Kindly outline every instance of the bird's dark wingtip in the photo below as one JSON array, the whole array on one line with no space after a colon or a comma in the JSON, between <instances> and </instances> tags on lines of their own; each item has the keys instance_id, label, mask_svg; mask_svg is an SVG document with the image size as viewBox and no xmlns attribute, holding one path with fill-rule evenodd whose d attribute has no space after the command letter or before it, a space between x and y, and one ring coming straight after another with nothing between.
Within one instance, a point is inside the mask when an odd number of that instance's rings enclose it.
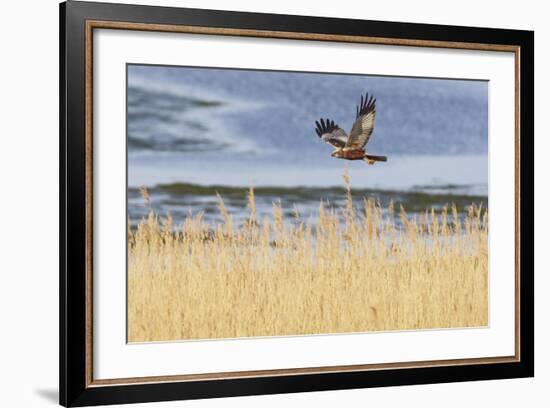
<instances>
[{"instance_id":1,"label":"bird's dark wingtip","mask_svg":"<svg viewBox=\"0 0 550 408\"><path fill-rule=\"evenodd\" d=\"M361 97L360 103L356 108L356 118L369 112L374 111L375 111L375 104L376 100L372 94L370 96L368 92L366 92L364 97L362 94Z\"/></svg>"},{"instance_id":2,"label":"bird's dark wingtip","mask_svg":"<svg viewBox=\"0 0 550 408\"><path fill-rule=\"evenodd\" d=\"M320 121L315 121L316 126L315 131L320 138L324 133L329 133L339 128L339 127L335 122L335 121L327 118L325 119L322 118L318 120Z\"/></svg>"}]
</instances>

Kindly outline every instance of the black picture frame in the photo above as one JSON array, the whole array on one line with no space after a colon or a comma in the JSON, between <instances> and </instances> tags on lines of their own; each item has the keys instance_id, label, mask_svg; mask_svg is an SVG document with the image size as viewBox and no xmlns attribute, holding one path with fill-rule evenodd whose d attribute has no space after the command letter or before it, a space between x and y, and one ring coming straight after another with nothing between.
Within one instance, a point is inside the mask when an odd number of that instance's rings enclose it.
<instances>
[{"instance_id":1,"label":"black picture frame","mask_svg":"<svg viewBox=\"0 0 550 408\"><path fill-rule=\"evenodd\" d=\"M527 31L313 17L129 5L69 1L60 4L60 280L60 346L60 405L78 406L285 393L435 383L528 377L534 375L534 32ZM514 361L479 364L474 363L432 365L375 370L314 373L184 381L114 384L94 384L89 373L89 322L87 312L90 301L86 278L87 240L87 217L86 164L88 152L86 142L86 21L102 21L202 27L277 32L318 34L330 36L366 36L371 38L402 39L417 41L496 45L517 47L520 67L518 80L517 129L525 142L517 149L516 165L520 188L516 189L516 200L521 201L516 242L522 248L515 265L520 271L518 278L517 353L520 357Z\"/></svg>"}]
</instances>

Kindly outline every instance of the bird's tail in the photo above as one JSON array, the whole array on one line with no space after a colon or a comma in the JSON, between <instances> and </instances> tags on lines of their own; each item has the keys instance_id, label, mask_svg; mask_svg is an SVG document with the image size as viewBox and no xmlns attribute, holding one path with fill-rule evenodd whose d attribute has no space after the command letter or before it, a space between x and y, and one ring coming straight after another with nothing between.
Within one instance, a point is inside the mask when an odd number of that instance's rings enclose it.
<instances>
[{"instance_id":1,"label":"bird's tail","mask_svg":"<svg viewBox=\"0 0 550 408\"><path fill-rule=\"evenodd\" d=\"M366 154L365 155L363 159L365 161L369 164L372 164L377 161L386 162L387 162L387 156L383 156Z\"/></svg>"}]
</instances>

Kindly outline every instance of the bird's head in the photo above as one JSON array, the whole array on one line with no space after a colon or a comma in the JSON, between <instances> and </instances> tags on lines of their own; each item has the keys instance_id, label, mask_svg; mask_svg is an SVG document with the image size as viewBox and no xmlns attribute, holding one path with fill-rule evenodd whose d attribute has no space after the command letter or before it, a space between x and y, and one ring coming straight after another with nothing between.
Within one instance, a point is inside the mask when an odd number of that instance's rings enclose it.
<instances>
[{"instance_id":1,"label":"bird's head","mask_svg":"<svg viewBox=\"0 0 550 408\"><path fill-rule=\"evenodd\" d=\"M343 151L340 149L333 151L331 154L332 157L339 158L343 157Z\"/></svg>"}]
</instances>

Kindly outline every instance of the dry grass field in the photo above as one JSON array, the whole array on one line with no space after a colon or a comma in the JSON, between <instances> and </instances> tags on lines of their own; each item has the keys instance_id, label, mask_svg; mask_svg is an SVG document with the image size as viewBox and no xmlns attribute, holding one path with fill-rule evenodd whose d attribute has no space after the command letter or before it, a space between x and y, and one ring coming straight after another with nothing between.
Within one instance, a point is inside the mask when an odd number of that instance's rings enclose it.
<instances>
[{"instance_id":1,"label":"dry grass field","mask_svg":"<svg viewBox=\"0 0 550 408\"><path fill-rule=\"evenodd\" d=\"M291 335L484 326L488 324L488 233L487 210L472 205L461 218L455 206L408 217L404 209L384 208L372 200L364 200L360 206L352 202L349 180L345 177L348 195L344 208L334 210L321 202L315 224L306 221L297 213L292 220L285 220L280 205L274 204L272 218L257 220L253 188L249 193L246 223L235 225L220 196L219 209L224 221L218 225L207 225L199 214L188 217L182 225L175 227L170 217L161 218L153 212L134 229L128 230L128 341L133 342ZM149 200L147 192L143 190L144 199Z\"/></svg>"}]
</instances>

